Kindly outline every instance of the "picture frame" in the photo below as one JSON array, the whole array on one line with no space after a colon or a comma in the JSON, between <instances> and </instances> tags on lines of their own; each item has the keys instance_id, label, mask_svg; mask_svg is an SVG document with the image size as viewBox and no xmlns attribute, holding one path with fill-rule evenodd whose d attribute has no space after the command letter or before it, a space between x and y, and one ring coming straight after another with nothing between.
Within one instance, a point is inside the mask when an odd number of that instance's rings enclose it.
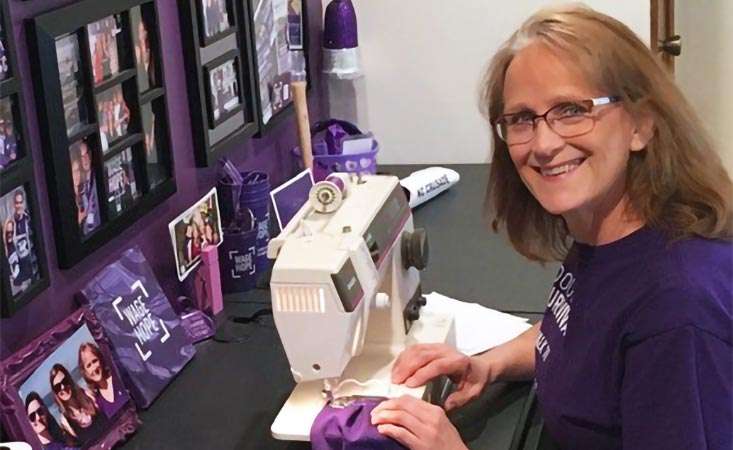
<instances>
[{"instance_id":1,"label":"picture frame","mask_svg":"<svg viewBox=\"0 0 733 450\"><path fill-rule=\"evenodd\" d=\"M16 72L17 60L7 2L1 2L0 7L0 90L0 222L3 243L0 247L0 316L4 318L11 316L49 286L44 240L42 233L40 208L38 204L33 162L28 143L21 81ZM16 205L16 199L21 201Z\"/></svg>"},{"instance_id":2,"label":"picture frame","mask_svg":"<svg viewBox=\"0 0 733 450\"><path fill-rule=\"evenodd\" d=\"M196 165L201 168L214 164L222 157L236 148L236 144L258 132L259 126L255 113L254 87L249 54L240 47L243 42L242 38L247 32L237 13L235 0L180 0L181 31L183 39L190 113L195 152ZM231 111L217 114L214 94L216 90L211 88L211 76L216 73L215 69L234 58L235 81L239 88L240 106ZM202 7L207 4L225 5L231 27L212 35L207 35L205 31L205 14Z\"/></svg>"},{"instance_id":3,"label":"picture frame","mask_svg":"<svg viewBox=\"0 0 733 450\"><path fill-rule=\"evenodd\" d=\"M179 281L183 281L201 262L201 250L208 245L218 246L222 243L224 234L221 223L221 217L218 200L217 189L213 188L193 205L168 224L169 232L173 248L177 274Z\"/></svg>"},{"instance_id":4,"label":"picture frame","mask_svg":"<svg viewBox=\"0 0 733 450\"><path fill-rule=\"evenodd\" d=\"M0 246L0 277L2 285L0 300L1 317L9 317L49 286L43 237L41 233L39 207L34 190L34 184L26 171L15 171L5 178L0 188L0 224L2 224L2 246Z\"/></svg>"},{"instance_id":5,"label":"picture frame","mask_svg":"<svg viewBox=\"0 0 733 450\"><path fill-rule=\"evenodd\" d=\"M41 131L49 196L59 265L63 269L70 268L119 234L177 191L168 123L167 93L163 78L159 24L155 0L119 0L112 2L83 0L37 16L31 20L29 30L32 63L48 69L33 72L39 121L48 124ZM110 179L119 177L120 161L124 153L126 178L135 182L134 201L122 204L118 194L110 204ZM156 133L155 163L149 165L141 111L155 106ZM81 159L82 152L88 155L86 159Z\"/></svg>"},{"instance_id":6,"label":"picture frame","mask_svg":"<svg viewBox=\"0 0 733 450\"><path fill-rule=\"evenodd\" d=\"M0 399L4 406L2 410L4 424L10 437L28 442L35 448L42 448L54 441L78 448L111 448L134 432L140 424L133 402L123 383L109 347L109 343L98 321L88 310L82 308L75 311L58 324L3 361L0 367Z\"/></svg>"},{"instance_id":7,"label":"picture frame","mask_svg":"<svg viewBox=\"0 0 733 450\"><path fill-rule=\"evenodd\" d=\"M247 48L253 75L256 114L259 125L258 136L263 136L289 116L294 108L290 82L296 79L304 79L310 89L310 65L308 57L308 27L307 2L303 0L238 0L238 10L247 31L242 48Z\"/></svg>"},{"instance_id":8,"label":"picture frame","mask_svg":"<svg viewBox=\"0 0 733 450\"><path fill-rule=\"evenodd\" d=\"M241 91L236 74L239 72L239 55L235 52L229 52L204 66L204 75L208 110L209 126L215 128L240 111L244 108L242 101Z\"/></svg>"},{"instance_id":9,"label":"picture frame","mask_svg":"<svg viewBox=\"0 0 733 450\"><path fill-rule=\"evenodd\" d=\"M235 15L232 0L196 0L196 11L198 22L199 40L205 47L227 36L236 32Z\"/></svg>"}]
</instances>

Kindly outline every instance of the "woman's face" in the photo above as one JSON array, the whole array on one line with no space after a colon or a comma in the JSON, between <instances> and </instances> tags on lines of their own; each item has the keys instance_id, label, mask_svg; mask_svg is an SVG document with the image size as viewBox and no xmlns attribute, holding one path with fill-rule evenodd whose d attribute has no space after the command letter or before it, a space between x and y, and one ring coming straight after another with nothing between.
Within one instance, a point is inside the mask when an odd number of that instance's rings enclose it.
<instances>
[{"instance_id":1,"label":"woman's face","mask_svg":"<svg viewBox=\"0 0 733 450\"><path fill-rule=\"evenodd\" d=\"M27 412L28 418L31 424L33 429L36 434L40 434L47 430L47 419L46 412L44 407L41 403L36 400L32 400L28 405Z\"/></svg>"},{"instance_id":2,"label":"woman's face","mask_svg":"<svg viewBox=\"0 0 733 450\"><path fill-rule=\"evenodd\" d=\"M60 400L64 402L68 401L71 397L71 380L67 380L65 374L59 370L53 378L52 383L52 388L55 394Z\"/></svg>"},{"instance_id":3,"label":"woman's face","mask_svg":"<svg viewBox=\"0 0 733 450\"><path fill-rule=\"evenodd\" d=\"M542 206L551 214L562 215L566 220L594 218L600 212L617 204L624 196L627 163L631 152L643 149L646 143L631 116L619 103L594 107L591 114L597 117L594 128L586 134L570 138L563 138L553 131L543 119L537 119L534 138L527 143L508 147L510 156L522 180ZM505 75L504 98L504 114L526 111L541 114L560 103L621 94L617 92L599 92L565 56L554 53L542 44L535 43L521 50L512 61Z\"/></svg>"},{"instance_id":4,"label":"woman's face","mask_svg":"<svg viewBox=\"0 0 733 450\"><path fill-rule=\"evenodd\" d=\"M81 355L80 355L84 373L86 378L92 381L97 383L102 381L102 376L101 363L98 357L87 347L82 350Z\"/></svg>"}]
</instances>

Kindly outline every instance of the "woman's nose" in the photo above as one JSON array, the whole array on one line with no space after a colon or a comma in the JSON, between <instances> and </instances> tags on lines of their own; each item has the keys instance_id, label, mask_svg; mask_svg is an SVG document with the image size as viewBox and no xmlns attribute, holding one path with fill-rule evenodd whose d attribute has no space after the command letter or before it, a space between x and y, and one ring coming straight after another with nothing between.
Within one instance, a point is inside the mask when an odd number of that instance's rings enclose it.
<instances>
[{"instance_id":1,"label":"woman's nose","mask_svg":"<svg viewBox=\"0 0 733 450\"><path fill-rule=\"evenodd\" d=\"M535 136L531 143L532 151L538 159L551 159L565 146L565 140L550 127L546 120L541 119L537 121L535 128Z\"/></svg>"}]
</instances>

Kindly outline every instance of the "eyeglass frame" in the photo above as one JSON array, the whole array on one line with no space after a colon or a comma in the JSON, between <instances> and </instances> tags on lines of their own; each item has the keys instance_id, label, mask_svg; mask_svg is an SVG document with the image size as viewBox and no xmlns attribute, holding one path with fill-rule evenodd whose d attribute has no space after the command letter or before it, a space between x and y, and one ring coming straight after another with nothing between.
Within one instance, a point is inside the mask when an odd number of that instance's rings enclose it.
<instances>
[{"instance_id":1,"label":"eyeglass frame","mask_svg":"<svg viewBox=\"0 0 733 450\"><path fill-rule=\"evenodd\" d=\"M509 144L501 131L501 126L506 123L506 117L524 113L527 111L521 111L516 113L504 114L500 115L492 124L494 130L501 140L508 145L523 145L528 143L535 139L538 119L542 119L553 132L564 138L570 138L580 136L591 132L595 127L598 117L592 114L593 110L596 106L608 105L622 101L622 96L615 95L579 100L570 100L561 102L553 106L542 114L535 114L532 118L532 137L526 141ZM578 134L564 135L558 132L547 118L548 114L560 106L574 103L583 104L588 107L588 111L582 115L592 120L593 124L589 130Z\"/></svg>"},{"instance_id":2,"label":"eyeglass frame","mask_svg":"<svg viewBox=\"0 0 733 450\"><path fill-rule=\"evenodd\" d=\"M57 394L62 390L62 386L65 386L70 392L72 388L72 386L70 380L68 380L66 376L59 381L59 382L52 384L51 388L54 393Z\"/></svg>"}]
</instances>

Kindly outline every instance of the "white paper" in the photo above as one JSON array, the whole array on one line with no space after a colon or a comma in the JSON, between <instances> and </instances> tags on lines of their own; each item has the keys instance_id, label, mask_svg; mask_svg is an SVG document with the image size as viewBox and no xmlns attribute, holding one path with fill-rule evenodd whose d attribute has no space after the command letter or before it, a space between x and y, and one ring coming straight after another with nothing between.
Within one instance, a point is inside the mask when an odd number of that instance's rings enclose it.
<instances>
[{"instance_id":1,"label":"white paper","mask_svg":"<svg viewBox=\"0 0 733 450\"><path fill-rule=\"evenodd\" d=\"M476 303L470 303L454 299L435 292L425 295L427 303L423 308L427 311L441 313L448 313L454 315L456 334L456 346L458 350L467 355L472 355L480 353L502 344L514 338L531 327L526 318L516 316L485 307Z\"/></svg>"}]
</instances>

